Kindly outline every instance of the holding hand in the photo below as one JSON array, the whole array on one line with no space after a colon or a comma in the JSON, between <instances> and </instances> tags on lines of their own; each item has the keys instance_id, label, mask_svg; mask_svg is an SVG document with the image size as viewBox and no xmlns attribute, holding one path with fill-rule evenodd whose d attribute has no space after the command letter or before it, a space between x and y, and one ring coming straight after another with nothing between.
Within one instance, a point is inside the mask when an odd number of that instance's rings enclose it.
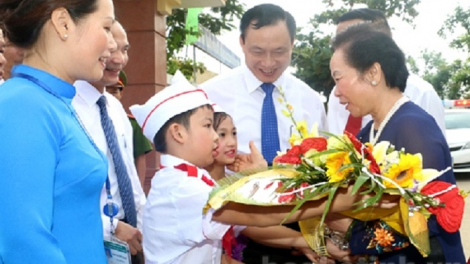
<instances>
[{"instance_id":1,"label":"holding hand","mask_svg":"<svg viewBox=\"0 0 470 264\"><path fill-rule=\"evenodd\" d=\"M124 241L128 244L132 255L136 255L138 252L142 252L142 235L140 231L132 226L122 221L119 221L115 230L115 235L119 240Z\"/></svg>"},{"instance_id":2,"label":"holding hand","mask_svg":"<svg viewBox=\"0 0 470 264\"><path fill-rule=\"evenodd\" d=\"M265 168L269 165L268 164L261 153L256 147L253 141L250 141L249 145L250 149L250 153L248 154L237 154L235 161L235 162L227 166L228 169L232 171L237 172L253 169L261 168Z\"/></svg>"}]
</instances>

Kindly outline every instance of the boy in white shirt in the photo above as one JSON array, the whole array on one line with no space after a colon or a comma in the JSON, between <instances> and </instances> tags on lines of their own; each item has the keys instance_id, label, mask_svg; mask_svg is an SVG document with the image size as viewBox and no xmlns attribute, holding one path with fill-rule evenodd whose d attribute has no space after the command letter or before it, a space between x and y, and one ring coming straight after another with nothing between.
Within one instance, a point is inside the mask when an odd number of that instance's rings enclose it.
<instances>
[{"instance_id":1,"label":"boy in white shirt","mask_svg":"<svg viewBox=\"0 0 470 264\"><path fill-rule=\"evenodd\" d=\"M175 75L173 84L156 94L143 105L135 105L130 108L146 137L154 141L156 151L161 153L161 167L152 180L152 185L148 196L143 218L143 245L146 264L190 263L195 264L221 263L222 240L231 242L229 238L233 235L231 225L241 225L264 226L278 225L286 216L292 210L293 206L258 207L233 203L229 203L217 211L210 210L205 216L202 212L212 189L216 184L207 172L201 168L212 164L214 151L217 146L218 137L212 126L213 118L213 109L204 91L195 88L181 76ZM298 221L323 214L325 200L308 202L290 217L287 222ZM352 195L345 189L339 191L330 208L333 213L353 208L353 204L363 197Z\"/></svg>"}]
</instances>

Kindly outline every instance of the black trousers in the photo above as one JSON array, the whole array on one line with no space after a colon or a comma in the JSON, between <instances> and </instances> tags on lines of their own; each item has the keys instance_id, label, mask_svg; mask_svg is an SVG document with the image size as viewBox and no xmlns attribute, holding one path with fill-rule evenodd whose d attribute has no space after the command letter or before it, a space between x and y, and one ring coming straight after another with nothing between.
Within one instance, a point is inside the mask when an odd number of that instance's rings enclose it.
<instances>
[{"instance_id":1,"label":"black trousers","mask_svg":"<svg viewBox=\"0 0 470 264\"><path fill-rule=\"evenodd\" d=\"M259 244L250 239L246 247L243 252L243 263L248 264L310 264L312 263L308 258L303 255L293 255L291 249L286 249L270 247ZM300 230L298 223L283 225L298 231Z\"/></svg>"}]
</instances>

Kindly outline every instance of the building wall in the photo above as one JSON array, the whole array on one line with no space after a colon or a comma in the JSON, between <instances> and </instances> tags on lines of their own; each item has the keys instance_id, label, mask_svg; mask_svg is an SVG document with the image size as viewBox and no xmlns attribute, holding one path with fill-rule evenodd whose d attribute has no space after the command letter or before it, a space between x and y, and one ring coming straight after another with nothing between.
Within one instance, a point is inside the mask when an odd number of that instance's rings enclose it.
<instances>
[{"instance_id":1,"label":"building wall","mask_svg":"<svg viewBox=\"0 0 470 264\"><path fill-rule=\"evenodd\" d=\"M131 47L129 51L129 62L125 69L128 78L128 82L122 103L128 113L128 107L134 104L143 104L153 95L165 87L167 82L166 65L166 22L165 17L157 13L157 0L114 0L115 11L116 17L127 31L128 37ZM146 182L143 190L147 193L150 187L150 181L159 166L157 153L153 151L146 155L147 159L147 163Z\"/></svg>"}]
</instances>

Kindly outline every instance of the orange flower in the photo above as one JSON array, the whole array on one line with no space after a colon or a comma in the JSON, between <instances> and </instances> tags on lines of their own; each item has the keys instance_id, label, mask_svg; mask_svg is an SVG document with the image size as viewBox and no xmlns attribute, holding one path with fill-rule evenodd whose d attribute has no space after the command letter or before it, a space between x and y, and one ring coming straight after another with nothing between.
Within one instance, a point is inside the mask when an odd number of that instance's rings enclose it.
<instances>
[{"instance_id":1,"label":"orange flower","mask_svg":"<svg viewBox=\"0 0 470 264\"><path fill-rule=\"evenodd\" d=\"M375 232L374 231L375 236L374 240L381 246L383 247L387 247L392 245L392 242L394 242L394 238L392 234L389 233L389 231L383 228L377 228Z\"/></svg>"}]
</instances>

